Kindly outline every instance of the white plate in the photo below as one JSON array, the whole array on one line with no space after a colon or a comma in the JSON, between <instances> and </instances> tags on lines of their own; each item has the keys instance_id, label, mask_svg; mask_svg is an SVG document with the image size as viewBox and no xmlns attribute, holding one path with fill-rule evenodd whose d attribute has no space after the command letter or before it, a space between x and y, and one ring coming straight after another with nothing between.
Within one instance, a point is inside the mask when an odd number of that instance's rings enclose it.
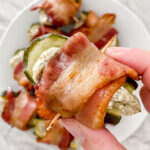
<instances>
[{"instance_id":1,"label":"white plate","mask_svg":"<svg viewBox=\"0 0 150 150\"><path fill-rule=\"evenodd\" d=\"M104 13L115 13L117 16L116 23L115 25L119 32L119 36L120 46L131 47L135 47L145 49L150 49L150 38L145 28L138 18L128 9L124 6L118 2L114 0L110 1L111 0L93 0L91 1L87 0L83 0L83 5L82 9L86 10L93 10L100 15ZM31 4L25 8L13 21L3 36L0 48L1 59L0 60L0 76L1 74L0 83L0 91L5 90L9 85L17 87L13 79L12 75L12 71L9 66L8 63L13 54L16 49L28 46L28 42L27 31L31 24L38 21L38 15L37 11L33 12L30 12ZM51 147L43 144L36 144L34 137L30 131L26 132L23 132L16 129L11 129L7 124L0 120L0 127L1 137L0 138L4 140L5 145L9 145L14 146L14 148L23 150L25 149L43 149L45 150ZM108 125L108 129L115 135L120 142L124 141L128 137L138 128L145 118L147 114L142 105L142 112L135 115L131 117L124 117L119 125L115 127ZM136 94L138 97L139 88ZM55 149L53 146L51 149ZM31 147L32 144L32 148Z\"/></svg>"}]
</instances>

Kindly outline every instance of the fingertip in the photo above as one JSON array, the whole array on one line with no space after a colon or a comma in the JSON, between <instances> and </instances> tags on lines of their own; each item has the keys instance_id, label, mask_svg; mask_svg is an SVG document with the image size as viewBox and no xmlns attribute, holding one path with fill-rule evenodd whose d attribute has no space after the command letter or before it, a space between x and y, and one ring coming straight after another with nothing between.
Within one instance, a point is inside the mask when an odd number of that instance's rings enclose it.
<instances>
[{"instance_id":1,"label":"fingertip","mask_svg":"<svg viewBox=\"0 0 150 150\"><path fill-rule=\"evenodd\" d=\"M107 48L105 52L106 54L111 56L112 55L115 53L117 53L121 50L118 49L120 48L110 47L108 48Z\"/></svg>"},{"instance_id":2,"label":"fingertip","mask_svg":"<svg viewBox=\"0 0 150 150\"><path fill-rule=\"evenodd\" d=\"M84 137L83 130L80 128L82 128L80 124L81 123L79 123L74 119L61 119L63 125L66 129L67 130L69 131L71 135L75 137L77 139L78 139L81 144L84 142Z\"/></svg>"},{"instance_id":3,"label":"fingertip","mask_svg":"<svg viewBox=\"0 0 150 150\"><path fill-rule=\"evenodd\" d=\"M117 47L110 47L106 49L106 54L118 53L122 53L123 51L127 51L126 52L130 50L131 50L131 48Z\"/></svg>"},{"instance_id":4,"label":"fingertip","mask_svg":"<svg viewBox=\"0 0 150 150\"><path fill-rule=\"evenodd\" d=\"M122 62L122 61L130 49L129 48L117 47L111 47L107 49L105 53L109 56L117 61Z\"/></svg>"}]
</instances>

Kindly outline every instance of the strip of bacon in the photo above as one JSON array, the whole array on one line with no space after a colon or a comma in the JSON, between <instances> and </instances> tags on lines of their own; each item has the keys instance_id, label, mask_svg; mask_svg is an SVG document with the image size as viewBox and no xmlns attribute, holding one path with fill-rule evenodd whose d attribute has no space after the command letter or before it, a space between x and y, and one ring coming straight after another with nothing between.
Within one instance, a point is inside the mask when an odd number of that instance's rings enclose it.
<instances>
[{"instance_id":1,"label":"strip of bacon","mask_svg":"<svg viewBox=\"0 0 150 150\"><path fill-rule=\"evenodd\" d=\"M15 101L15 105L13 113L11 117L10 123L11 125L23 130L27 129L28 125L28 123L36 111L37 108L35 98L31 96L27 93L22 93L17 97L16 97Z\"/></svg>"},{"instance_id":2,"label":"strip of bacon","mask_svg":"<svg viewBox=\"0 0 150 150\"><path fill-rule=\"evenodd\" d=\"M106 113L108 105L115 92L123 85L126 80L126 78L125 76L118 79L101 88L96 91L86 103L84 106L84 108L76 115L76 119L83 124L91 128L97 129L102 128L104 124L104 120Z\"/></svg>"},{"instance_id":3,"label":"strip of bacon","mask_svg":"<svg viewBox=\"0 0 150 150\"><path fill-rule=\"evenodd\" d=\"M11 117L14 110L15 104L15 96L14 95L11 87L8 87L6 94L7 103L2 114L2 116L3 120L7 122L8 123L10 123Z\"/></svg>"},{"instance_id":4,"label":"strip of bacon","mask_svg":"<svg viewBox=\"0 0 150 150\"><path fill-rule=\"evenodd\" d=\"M56 114L56 113L48 109L47 109L42 100L44 99L40 99L40 101L38 98L36 104L37 102L37 110L38 116L44 119L45 120L49 120L54 118Z\"/></svg>"},{"instance_id":5,"label":"strip of bacon","mask_svg":"<svg viewBox=\"0 0 150 150\"><path fill-rule=\"evenodd\" d=\"M53 33L65 35L65 33L57 29L55 29L51 27L44 25L40 27L39 26L39 30L38 33L33 36L30 41L34 40L36 38L49 33Z\"/></svg>"},{"instance_id":6,"label":"strip of bacon","mask_svg":"<svg viewBox=\"0 0 150 150\"><path fill-rule=\"evenodd\" d=\"M18 83L20 85L26 88L27 89L31 90L33 87L32 83L28 80L23 71L23 62L20 62L16 67L14 70L14 78Z\"/></svg>"},{"instance_id":7,"label":"strip of bacon","mask_svg":"<svg viewBox=\"0 0 150 150\"><path fill-rule=\"evenodd\" d=\"M72 139L72 137L70 133L63 127L60 120L57 120L53 125L50 131L47 131L47 132L46 136L41 139L37 139L38 142L40 142L44 143L57 145L63 150L67 150L69 146ZM52 121L47 121L48 126L49 124Z\"/></svg>"},{"instance_id":8,"label":"strip of bacon","mask_svg":"<svg viewBox=\"0 0 150 150\"><path fill-rule=\"evenodd\" d=\"M97 22L93 27L88 27L86 24L78 29L73 30L70 34L71 35L76 34L74 33L80 32L84 33L91 42L95 43L95 44L99 49L106 45L109 40L116 34L118 33L116 29L112 28L113 23L114 25L115 18L115 14L104 14Z\"/></svg>"},{"instance_id":9,"label":"strip of bacon","mask_svg":"<svg viewBox=\"0 0 150 150\"><path fill-rule=\"evenodd\" d=\"M39 84L39 88L37 91L37 96L41 102L47 109L52 110L56 112L61 114L61 116L65 117L69 117L74 116L77 112L83 108L84 103L86 103L89 98L95 93L95 91L109 83L125 75L126 75L134 79L138 79L138 74L132 69L122 64L121 64L110 58L103 53L98 50L86 37L86 36L81 33L77 33L69 39L61 50L61 52L48 63L43 72L41 80Z\"/></svg>"},{"instance_id":10,"label":"strip of bacon","mask_svg":"<svg viewBox=\"0 0 150 150\"><path fill-rule=\"evenodd\" d=\"M46 0L42 3L37 4L31 8L31 10L35 10L39 8L41 8L45 10L45 12L49 18L49 22L58 27L59 27L70 24L73 20L74 15L75 16L79 9L81 5L81 0L78 2L77 2L73 0Z\"/></svg>"},{"instance_id":11,"label":"strip of bacon","mask_svg":"<svg viewBox=\"0 0 150 150\"><path fill-rule=\"evenodd\" d=\"M36 104L35 98L31 96L27 93L20 93L19 96L15 97L11 88L8 88L6 96L7 102L6 106L5 107L3 112L2 117L7 123L11 124L11 125L23 130L27 129L28 125L27 125L29 121L32 117L35 112L37 107Z\"/></svg>"},{"instance_id":12,"label":"strip of bacon","mask_svg":"<svg viewBox=\"0 0 150 150\"><path fill-rule=\"evenodd\" d=\"M104 14L99 20L95 26L90 30L90 35L89 33L88 38L91 42L96 43L100 39L111 29L113 24L114 24L116 16L114 15L116 14Z\"/></svg>"},{"instance_id":13,"label":"strip of bacon","mask_svg":"<svg viewBox=\"0 0 150 150\"><path fill-rule=\"evenodd\" d=\"M112 37L118 33L118 32L115 28L111 28L97 43L94 44L96 45L98 49L102 49L111 39Z\"/></svg>"}]
</instances>

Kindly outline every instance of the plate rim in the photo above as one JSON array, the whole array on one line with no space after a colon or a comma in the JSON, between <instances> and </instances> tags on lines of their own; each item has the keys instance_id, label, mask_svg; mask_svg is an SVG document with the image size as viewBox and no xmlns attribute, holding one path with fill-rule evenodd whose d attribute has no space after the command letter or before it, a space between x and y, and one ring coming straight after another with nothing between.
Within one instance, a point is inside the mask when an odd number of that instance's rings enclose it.
<instances>
[{"instance_id":1,"label":"plate rim","mask_svg":"<svg viewBox=\"0 0 150 150\"><path fill-rule=\"evenodd\" d=\"M19 11L9 24L5 30L1 38L0 47L1 48L6 36L13 25L17 19L18 18L25 12L23 11L25 11L31 7L31 6L41 0L34 0L32 1L20 11ZM146 27L140 18L129 8L119 1L117 0L112 0L112 2L117 4L119 6L125 9L127 12L133 16L141 27L143 31L143 33L144 31L146 35L147 33L147 36L149 39L150 42L150 34L147 29ZM140 120L142 120L134 130L132 130L132 131L129 135L124 137L120 142L122 143L123 142L136 132L142 124L147 117L148 113L149 112L145 112L145 116Z\"/></svg>"}]
</instances>

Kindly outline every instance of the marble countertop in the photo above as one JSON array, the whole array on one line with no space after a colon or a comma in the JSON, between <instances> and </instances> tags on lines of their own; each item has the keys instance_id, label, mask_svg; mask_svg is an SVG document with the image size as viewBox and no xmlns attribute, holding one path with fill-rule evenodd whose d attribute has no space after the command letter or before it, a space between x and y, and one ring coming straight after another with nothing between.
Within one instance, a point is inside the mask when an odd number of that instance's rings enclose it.
<instances>
[{"instance_id":1,"label":"marble countertop","mask_svg":"<svg viewBox=\"0 0 150 150\"><path fill-rule=\"evenodd\" d=\"M144 122L136 132L130 137L122 143L128 150L150 150L150 117L149 114ZM24 8L27 4L31 2L31 0L0 0L0 8L1 6L0 13L0 39L6 28L10 22L18 12ZM150 32L150 0L117 0L119 1L128 7L142 20L149 32ZM0 144L1 150L1 144L3 144L0 138Z\"/></svg>"}]
</instances>

